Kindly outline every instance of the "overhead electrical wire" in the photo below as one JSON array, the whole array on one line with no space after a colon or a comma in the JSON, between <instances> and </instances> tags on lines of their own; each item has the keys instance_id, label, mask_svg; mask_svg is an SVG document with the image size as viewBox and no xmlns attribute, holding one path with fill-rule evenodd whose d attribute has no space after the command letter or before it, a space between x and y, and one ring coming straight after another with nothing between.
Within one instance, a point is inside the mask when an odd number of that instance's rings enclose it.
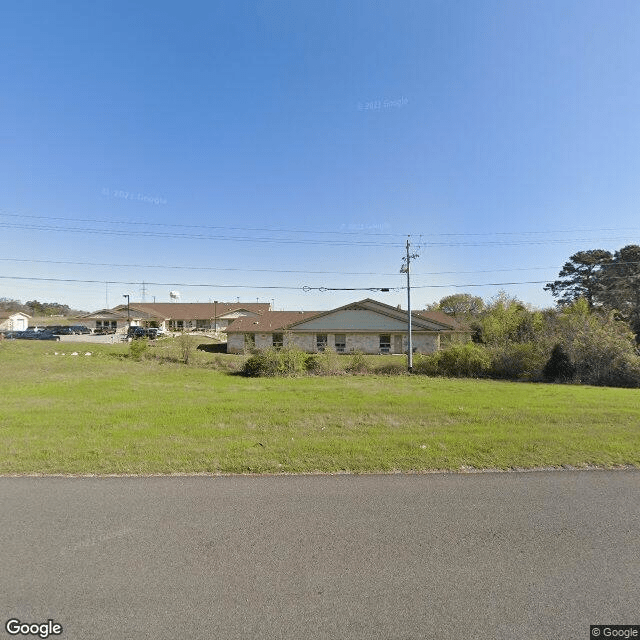
<instances>
[{"instance_id":1,"label":"overhead electrical wire","mask_svg":"<svg viewBox=\"0 0 640 640\"><path fill-rule=\"evenodd\" d=\"M168 227L251 232L288 233L331 235L356 235L387 236L407 238L408 233L373 232L362 230L348 230L342 229L333 231L320 230L283 229L264 227L243 227L212 225L195 225L191 224L124 220L102 220L90 218L73 218L58 216L47 216L18 213L7 213L0 210L0 216L49 220L58 220L68 222L86 222L100 224L139 225ZM640 231L640 227L623 227L617 228L609 227L607 228L584 229L528 230L513 232L498 232L428 233L432 237L458 237L528 235L546 235L554 233L590 233L632 231Z\"/></svg>"},{"instance_id":2,"label":"overhead electrical wire","mask_svg":"<svg viewBox=\"0 0 640 640\"><path fill-rule=\"evenodd\" d=\"M32 231L45 231L81 233L115 236L147 237L171 239L204 240L256 243L287 244L316 245L316 246L377 247L385 246L399 248L403 246L403 242L379 242L348 240L312 240L284 238L226 236L218 236L199 234L186 234L166 233L147 231L134 231L69 227L62 227L27 225L0 223L0 227L5 228L22 229ZM510 246L582 243L594 242L588 238L554 239L547 238L538 240L502 240L479 242L421 242L422 247L461 247L484 246ZM599 238L599 242L618 240L626 240L625 236L619 237Z\"/></svg>"},{"instance_id":3,"label":"overhead electrical wire","mask_svg":"<svg viewBox=\"0 0 640 640\"><path fill-rule=\"evenodd\" d=\"M192 288L228 288L284 290L311 292L312 291L326 292L331 291L395 291L404 290L404 286L347 287L333 287L325 286L313 287L308 285L298 286L270 285L248 285L208 283L155 282L144 280L144 285ZM142 285L143 281L124 281L116 280L42 277L30 276L12 276L0 275L0 279L11 280L21 280L70 283L103 284ZM548 280L538 281L519 281L478 283L450 284L412 285L411 289L452 288L470 288L494 286L509 286L529 284L547 284ZM607 292L624 291L616 289L607 289ZM622 276L618 279L627 279Z\"/></svg>"},{"instance_id":4,"label":"overhead electrical wire","mask_svg":"<svg viewBox=\"0 0 640 640\"><path fill-rule=\"evenodd\" d=\"M309 274L328 275L369 275L388 276L403 275L398 272L352 272L313 270L281 269L254 269L235 267L204 267L198 266L145 264L127 263L113 263L78 261L50 260L18 258L0 258L0 261L11 262L84 266L112 267L119 268L148 268L174 270L232 271L239 272ZM461 271L445 271L416 273L412 275L419 276L448 275L522 271L543 270L547 271L559 269L556 265L551 267L522 267Z\"/></svg>"}]
</instances>

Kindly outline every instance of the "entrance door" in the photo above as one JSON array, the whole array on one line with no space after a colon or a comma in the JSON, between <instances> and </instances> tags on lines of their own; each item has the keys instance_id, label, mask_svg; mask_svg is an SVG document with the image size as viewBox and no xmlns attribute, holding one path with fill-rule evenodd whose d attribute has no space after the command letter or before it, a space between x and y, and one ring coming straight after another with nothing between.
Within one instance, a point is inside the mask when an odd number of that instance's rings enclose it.
<instances>
[{"instance_id":1,"label":"entrance door","mask_svg":"<svg viewBox=\"0 0 640 640\"><path fill-rule=\"evenodd\" d=\"M394 337L394 350L393 352L397 354L401 354L402 352L402 337L401 335L397 335L395 336Z\"/></svg>"}]
</instances>

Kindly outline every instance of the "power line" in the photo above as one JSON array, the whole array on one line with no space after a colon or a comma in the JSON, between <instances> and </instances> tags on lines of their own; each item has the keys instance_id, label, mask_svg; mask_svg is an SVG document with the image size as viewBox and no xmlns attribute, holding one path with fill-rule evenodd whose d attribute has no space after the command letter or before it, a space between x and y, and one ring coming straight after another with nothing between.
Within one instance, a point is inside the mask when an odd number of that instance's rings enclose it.
<instances>
[{"instance_id":1,"label":"power line","mask_svg":"<svg viewBox=\"0 0 640 640\"><path fill-rule=\"evenodd\" d=\"M100 224L135 225L216 230L279 233L290 233L332 235L363 235L393 237L406 237L406 233L388 233L370 232L362 230L351 231L345 230L338 230L334 231L322 230L283 229L264 227L242 227L211 225L196 225L180 223L172 223L126 220L127 221L86 218L73 218L58 216L47 216L18 213L8 213L0 211L0 215L7 217L29 218L47 220L58 220L68 222L86 222ZM512 232L493 231L489 232L457 233L428 233L432 237L466 237L489 236L534 235L545 235L557 233L591 233L633 231L640 231L640 227L610 227L606 228L584 229L527 230Z\"/></svg>"},{"instance_id":2,"label":"power line","mask_svg":"<svg viewBox=\"0 0 640 640\"><path fill-rule=\"evenodd\" d=\"M77 227L62 227L12 224L0 223L0 227L33 231L46 231L80 233L115 236L147 237L173 239L206 240L257 243L292 244L333 246L357 246L368 247L385 246L394 247L401 246L401 243L346 240L342 241L336 240L312 240L284 238L225 236L217 236L201 234L175 233L167 233L148 231L138 231L106 229L96 229Z\"/></svg>"},{"instance_id":3,"label":"power line","mask_svg":"<svg viewBox=\"0 0 640 640\"><path fill-rule=\"evenodd\" d=\"M52 264L82 266L91 266L125 268L148 268L172 270L217 271L222 271L256 273L278 273L332 275L362 275L395 276L400 274L393 272L351 272L318 270L278 269L254 269L234 267L211 267L130 263L115 263L35 259L13 258L0 258L0 261L39 264ZM450 275L529 271L539 270L546 271L557 271L562 268L556 265L545 267L515 267L495 269L468 270L458 271L446 271L413 273L414 277L421 277L439 275ZM610 263L618 266L640 264L640 260L623 262Z\"/></svg>"},{"instance_id":4,"label":"power line","mask_svg":"<svg viewBox=\"0 0 640 640\"><path fill-rule=\"evenodd\" d=\"M111 229L96 229L77 227L62 227L27 225L0 223L0 227L33 231L49 231L71 233L84 233L98 235L163 238L170 239L205 240L236 242L283 244L294 244L324 246L371 247L399 247L403 244L399 242L380 242L349 240L323 240L264 237L218 236L201 234L175 233L167 233L148 231L115 230ZM427 247L473 247L496 246L515 246L584 243L590 243L594 240L587 238L553 239L548 238L537 240L502 240L479 242L424 242L422 246ZM626 235L616 237L600 238L596 241L602 242L626 240Z\"/></svg>"},{"instance_id":5,"label":"power line","mask_svg":"<svg viewBox=\"0 0 640 640\"><path fill-rule=\"evenodd\" d=\"M30 280L52 282L77 283L98 284L120 284L136 286L140 285L141 281L128 281L108 280L102 279L98 280L92 279L61 278L26 276L10 276L0 275L0 279L11 280ZM145 280L145 285L183 287L231 288L266 289L299 290L303 287L283 286L245 285L239 285L196 283L160 282L151 282Z\"/></svg>"},{"instance_id":6,"label":"power line","mask_svg":"<svg viewBox=\"0 0 640 640\"><path fill-rule=\"evenodd\" d=\"M268 273L310 274L327 275L366 275L395 276L400 274L395 273L375 272L352 272L313 270L252 269L233 267L207 267L176 265L159 265L128 263L114 263L34 259L14 258L0 258L0 261L11 262L84 266L91 266L125 268L146 268L163 269L217 271ZM414 276L426 276L504 272L542 270L559 270L557 266L551 267L525 267L461 271L447 271L414 273Z\"/></svg>"}]
</instances>

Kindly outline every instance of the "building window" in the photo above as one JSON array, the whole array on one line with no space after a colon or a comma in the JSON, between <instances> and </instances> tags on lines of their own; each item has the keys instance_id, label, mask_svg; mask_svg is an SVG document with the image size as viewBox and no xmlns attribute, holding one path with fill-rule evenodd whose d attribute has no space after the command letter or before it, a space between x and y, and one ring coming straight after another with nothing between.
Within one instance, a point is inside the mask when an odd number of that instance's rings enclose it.
<instances>
[{"instance_id":1,"label":"building window","mask_svg":"<svg viewBox=\"0 0 640 640\"><path fill-rule=\"evenodd\" d=\"M379 343L380 345L380 353L390 353L391 347L391 338L390 334L381 334Z\"/></svg>"},{"instance_id":2,"label":"building window","mask_svg":"<svg viewBox=\"0 0 640 640\"><path fill-rule=\"evenodd\" d=\"M318 352L322 352L326 349L328 340L327 334L317 334L316 337L316 348Z\"/></svg>"},{"instance_id":3,"label":"building window","mask_svg":"<svg viewBox=\"0 0 640 640\"><path fill-rule=\"evenodd\" d=\"M346 350L346 334L335 334L335 346L336 352L340 353L344 353Z\"/></svg>"},{"instance_id":4,"label":"building window","mask_svg":"<svg viewBox=\"0 0 640 640\"><path fill-rule=\"evenodd\" d=\"M250 350L255 348L255 334L253 333L245 333L244 336L244 341L245 349L246 349Z\"/></svg>"},{"instance_id":5,"label":"building window","mask_svg":"<svg viewBox=\"0 0 640 640\"><path fill-rule=\"evenodd\" d=\"M278 350L283 348L283 334L281 333L274 333L273 336L273 347Z\"/></svg>"}]
</instances>

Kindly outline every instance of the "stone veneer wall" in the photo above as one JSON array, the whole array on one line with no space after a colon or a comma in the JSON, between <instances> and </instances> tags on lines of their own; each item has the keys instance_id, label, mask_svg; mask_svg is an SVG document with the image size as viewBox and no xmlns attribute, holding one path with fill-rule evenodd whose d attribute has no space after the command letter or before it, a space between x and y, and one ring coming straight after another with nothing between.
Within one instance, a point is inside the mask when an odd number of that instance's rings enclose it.
<instances>
[{"instance_id":1,"label":"stone veneer wall","mask_svg":"<svg viewBox=\"0 0 640 640\"><path fill-rule=\"evenodd\" d=\"M227 335L227 353L244 353L244 334L240 333L233 333Z\"/></svg>"},{"instance_id":2,"label":"stone veneer wall","mask_svg":"<svg viewBox=\"0 0 640 640\"><path fill-rule=\"evenodd\" d=\"M358 351L368 354L379 354L380 334L354 334L346 333L346 353ZM427 354L437 351L440 347L440 336L436 333L430 334L414 333L412 337L415 352ZM284 334L285 345L294 345L307 352L316 352L316 335L312 333L288 334ZM227 353L244 353L244 334L233 333L228 335L227 346ZM272 334L255 333L256 348L265 350L273 346ZM328 346L335 349L335 334L328 334ZM399 334L391 333L391 348L393 354L395 345L394 336ZM403 353L407 348L407 337L403 334Z\"/></svg>"},{"instance_id":3,"label":"stone veneer wall","mask_svg":"<svg viewBox=\"0 0 640 640\"><path fill-rule=\"evenodd\" d=\"M294 345L307 352L315 352L316 350L315 334L295 334L291 333L284 336L286 345Z\"/></svg>"}]
</instances>

